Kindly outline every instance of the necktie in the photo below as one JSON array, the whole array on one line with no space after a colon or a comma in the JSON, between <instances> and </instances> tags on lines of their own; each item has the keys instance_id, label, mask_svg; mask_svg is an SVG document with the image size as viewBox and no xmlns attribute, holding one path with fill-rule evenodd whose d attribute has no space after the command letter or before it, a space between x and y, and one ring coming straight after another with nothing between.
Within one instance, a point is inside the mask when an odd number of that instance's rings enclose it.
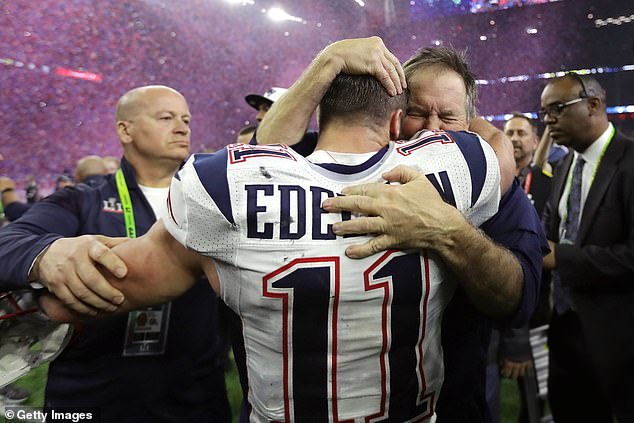
<instances>
[{"instance_id":1,"label":"necktie","mask_svg":"<svg viewBox=\"0 0 634 423\"><path fill-rule=\"evenodd\" d=\"M573 170L572 179L568 202L568 208L567 219L565 225L565 239L573 243L576 241L579 225L579 220L581 209L581 195L582 173L585 162L585 160L579 155Z\"/></svg>"},{"instance_id":2,"label":"necktie","mask_svg":"<svg viewBox=\"0 0 634 423\"><path fill-rule=\"evenodd\" d=\"M579 156L573 169L572 179L567 208L567 217L564 228L564 238L560 242L574 243L577 237L581 207L581 193L582 173L585 160ZM571 309L570 287L562 285L557 270L552 275L554 288L553 293L554 307L558 314L562 315Z\"/></svg>"}]
</instances>

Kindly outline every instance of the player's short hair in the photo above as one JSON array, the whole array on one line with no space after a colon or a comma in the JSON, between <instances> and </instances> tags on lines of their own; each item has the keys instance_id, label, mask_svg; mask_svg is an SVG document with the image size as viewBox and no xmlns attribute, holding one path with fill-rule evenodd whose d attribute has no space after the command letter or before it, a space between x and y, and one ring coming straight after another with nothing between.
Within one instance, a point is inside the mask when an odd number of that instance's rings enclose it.
<instances>
[{"instance_id":1,"label":"player's short hair","mask_svg":"<svg viewBox=\"0 0 634 423\"><path fill-rule=\"evenodd\" d=\"M521 113L522 112L511 112L510 117L504 122L507 122L515 118L518 118L523 119L527 121L531 127L533 132L536 134L538 133L538 127L537 122L533 119Z\"/></svg>"},{"instance_id":2,"label":"player's short hair","mask_svg":"<svg viewBox=\"0 0 634 423\"><path fill-rule=\"evenodd\" d=\"M420 49L404 63L403 67L406 79L410 79L416 71L435 66L454 71L461 77L464 82L466 93L466 97L465 108L468 121L477 116L477 108L478 88L476 82L475 76L469 68L466 58L466 50L459 51L450 47L440 46L442 47L428 47Z\"/></svg>"},{"instance_id":3,"label":"player's short hair","mask_svg":"<svg viewBox=\"0 0 634 423\"><path fill-rule=\"evenodd\" d=\"M408 95L406 88L401 95L390 96L380 82L372 76L366 75L357 75L339 74L334 80L319 104L319 128L324 128L334 119L351 119L357 124L374 127L384 125L392 112L399 109L406 110Z\"/></svg>"}]
</instances>

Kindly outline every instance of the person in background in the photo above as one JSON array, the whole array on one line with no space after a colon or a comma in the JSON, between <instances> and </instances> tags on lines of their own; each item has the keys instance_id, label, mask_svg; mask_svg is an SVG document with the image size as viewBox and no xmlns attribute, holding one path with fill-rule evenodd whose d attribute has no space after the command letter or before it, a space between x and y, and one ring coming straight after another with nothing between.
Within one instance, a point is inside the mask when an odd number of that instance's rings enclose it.
<instances>
[{"instance_id":1,"label":"person in background","mask_svg":"<svg viewBox=\"0 0 634 423\"><path fill-rule=\"evenodd\" d=\"M58 176L56 180L55 191L62 189L63 189L68 186L72 186L75 185L75 181L70 176L66 174L61 174L63 175Z\"/></svg>"},{"instance_id":2,"label":"person in background","mask_svg":"<svg viewBox=\"0 0 634 423\"><path fill-rule=\"evenodd\" d=\"M501 331L493 329L489 346L487 372L487 403L492 422L500 422L500 376L517 380L520 391L521 408L520 408L519 422L528 422L528 405L538 401L527 401L527 396L535 395L534 390L533 374L527 372L532 363L531 349L529 339L529 329L547 324L550 316L550 272L543 269L537 307L528 324L520 328L506 328ZM533 163L534 153L540 142L536 123L530 118L515 111L504 124L504 132L513 144L516 167L516 175L522 188L533 204L537 212L541 216L551 189L552 175Z\"/></svg>"},{"instance_id":3,"label":"person in background","mask_svg":"<svg viewBox=\"0 0 634 423\"><path fill-rule=\"evenodd\" d=\"M121 96L116 109L116 129L123 151L122 167L114 174L105 176L104 182L96 187L81 184L58 191L36 204L21 218L0 230L0 284L3 288L16 289L42 286L75 311L92 314L99 310L114 310L123 299L119 291L112 288L99 274L96 267L110 263L113 255L98 234L114 237L138 237L147 231L166 208L169 183L183 161L189 156L191 115L185 98L174 89L163 86L147 86L134 89ZM49 366L45 398L45 408L89 409L98 413L102 423L143 422L179 423L184 422L229 423L230 415L219 348L217 298L206 280L201 279L181 298L155 307L145 308L101 321L79 324L69 344ZM89 291L85 284L96 286L96 291ZM74 276L69 279L63 277L65 272Z\"/></svg>"},{"instance_id":4,"label":"person in background","mask_svg":"<svg viewBox=\"0 0 634 423\"><path fill-rule=\"evenodd\" d=\"M241 128L238 134L236 141L236 143L247 144L249 144L255 132L257 127L253 125L252 125Z\"/></svg>"},{"instance_id":5,"label":"person in background","mask_svg":"<svg viewBox=\"0 0 634 423\"><path fill-rule=\"evenodd\" d=\"M257 94L250 94L245 97L245 101L253 108L257 110L256 119L260 123L274 102L278 100L287 90L286 88L276 87L272 87L261 95Z\"/></svg>"},{"instance_id":6,"label":"person in background","mask_svg":"<svg viewBox=\"0 0 634 423\"><path fill-rule=\"evenodd\" d=\"M105 175L111 173L107 168L105 159L99 156L94 155L91 155L80 158L78 161L75 168L75 180L79 183L83 183L95 187L102 183Z\"/></svg>"},{"instance_id":7,"label":"person in background","mask_svg":"<svg viewBox=\"0 0 634 423\"><path fill-rule=\"evenodd\" d=\"M105 156L103 158L106 168L107 175L108 174L114 174L120 166L120 160L117 158L113 156Z\"/></svg>"},{"instance_id":8,"label":"person in background","mask_svg":"<svg viewBox=\"0 0 634 423\"><path fill-rule=\"evenodd\" d=\"M548 398L553 417L558 422L613 422L614 417L621 423L634 421L634 317L633 308L634 297L634 140L620 133L608 119L606 108L606 92L594 77L570 73L549 81L542 92L540 114L554 142L569 148L571 152L555 169L552 192L543 216L552 252L544 258L544 267L553 271L553 309L548 333L549 356Z\"/></svg>"},{"instance_id":9,"label":"person in background","mask_svg":"<svg viewBox=\"0 0 634 423\"><path fill-rule=\"evenodd\" d=\"M25 190L25 194L26 198L28 204L32 204L40 200L39 187L36 178L33 176L29 176L27 180L27 186Z\"/></svg>"},{"instance_id":10,"label":"person in background","mask_svg":"<svg viewBox=\"0 0 634 423\"><path fill-rule=\"evenodd\" d=\"M16 191L16 184L14 180L6 176L0 176L0 193L5 219L10 222L17 219L22 215L30 208L30 204L19 201Z\"/></svg>"},{"instance_id":11,"label":"person in background","mask_svg":"<svg viewBox=\"0 0 634 423\"><path fill-rule=\"evenodd\" d=\"M258 110L256 118L260 123L269 110L276 101L280 99L287 90L286 88L279 88L273 87L263 95L253 94L246 96L245 99L250 105ZM288 143L292 148L300 154L305 157L311 154L315 149L317 143L318 133L314 131L307 131L308 123L304 129L301 139ZM253 144L258 144L254 137L250 143Z\"/></svg>"},{"instance_id":12,"label":"person in background","mask_svg":"<svg viewBox=\"0 0 634 423\"><path fill-rule=\"evenodd\" d=\"M519 181L522 188L532 202L540 216L542 215L547 199L550 193L550 188L552 177L552 173L544 170L533 162L534 156L540 142L537 132L538 131L536 123L530 118L520 113L516 112L511 114L512 117L505 122L504 131L513 144L516 167L515 173Z\"/></svg>"},{"instance_id":13,"label":"person in background","mask_svg":"<svg viewBox=\"0 0 634 423\"><path fill-rule=\"evenodd\" d=\"M546 127L543 133L540 141L534 153L534 164L539 167L544 171L551 174L553 173L553 169L561 159L562 159L568 154L569 150L567 147L553 143L553 139L550 137L548 127Z\"/></svg>"},{"instance_id":14,"label":"person in background","mask_svg":"<svg viewBox=\"0 0 634 423\"><path fill-rule=\"evenodd\" d=\"M7 220L12 221L16 220L20 217L31 207L32 203L23 203L19 201L15 191L16 183L10 178L3 175L0 179L0 192L2 196L1 200ZM106 172L103 160L99 156L89 155L78 160L75 170L75 180L79 183L83 183L92 186L97 186L103 182L103 177ZM57 177L55 192L66 187L75 185L75 181L68 176L64 174Z\"/></svg>"}]
</instances>

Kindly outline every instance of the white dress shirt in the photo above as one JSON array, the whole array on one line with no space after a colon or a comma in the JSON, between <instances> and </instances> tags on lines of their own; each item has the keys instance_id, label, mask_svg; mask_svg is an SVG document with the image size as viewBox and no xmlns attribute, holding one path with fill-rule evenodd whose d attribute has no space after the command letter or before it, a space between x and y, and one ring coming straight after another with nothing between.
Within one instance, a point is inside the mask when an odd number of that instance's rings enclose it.
<instances>
[{"instance_id":1,"label":"white dress shirt","mask_svg":"<svg viewBox=\"0 0 634 423\"><path fill-rule=\"evenodd\" d=\"M581 220L584 210L584 206L598 166L605 149L614 134L614 128L610 122L607 128L598 139L593 142L583 153L579 153L573 150L574 157L568 172L566 187L560 199L558 210L560 221L559 234L562 239L567 217L567 207L570 191L572 179L572 172L580 155L586 161L582 172L581 209L579 219Z\"/></svg>"}]
</instances>

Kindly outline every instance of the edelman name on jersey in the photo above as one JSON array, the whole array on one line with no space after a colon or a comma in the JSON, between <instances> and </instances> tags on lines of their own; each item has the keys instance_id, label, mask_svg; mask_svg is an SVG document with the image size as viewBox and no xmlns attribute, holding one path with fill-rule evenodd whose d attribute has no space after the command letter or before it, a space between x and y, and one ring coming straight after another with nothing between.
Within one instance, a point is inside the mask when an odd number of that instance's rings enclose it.
<instances>
[{"instance_id":1,"label":"edelman name on jersey","mask_svg":"<svg viewBox=\"0 0 634 423\"><path fill-rule=\"evenodd\" d=\"M242 318L249 380L249 400L253 408L251 422L423 422L435 420L434 407L444 378L439 328L443 311L456 285L431 252L393 250L356 260L346 257L345 248L369 237L336 237L331 228L334 222L356 218L349 213L327 213L320 207L325 198L338 195L345 186L382 181L381 174L403 163L424 173L446 201L456 207L476 227L496 213L499 200L499 166L493 150L475 134L464 132L422 132L412 140L393 142L358 165L348 166L332 163L314 163L282 145L256 146L235 144L216 153L193 155L175 176L170 189L168 215L163 218L168 231L185 246L215 260L221 283L221 297Z\"/></svg>"}]
</instances>

